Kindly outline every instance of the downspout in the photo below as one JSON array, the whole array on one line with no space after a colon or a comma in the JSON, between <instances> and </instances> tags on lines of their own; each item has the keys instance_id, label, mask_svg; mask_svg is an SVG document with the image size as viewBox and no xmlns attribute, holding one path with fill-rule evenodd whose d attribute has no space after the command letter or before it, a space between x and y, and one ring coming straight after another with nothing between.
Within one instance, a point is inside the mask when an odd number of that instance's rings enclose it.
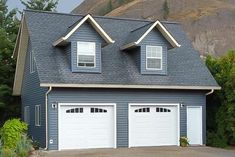
<instances>
[{"instance_id":1,"label":"downspout","mask_svg":"<svg viewBox=\"0 0 235 157\"><path fill-rule=\"evenodd\" d=\"M214 89L211 89L211 91L207 93L206 92L206 96L212 94L214 91Z\"/></svg>"},{"instance_id":2,"label":"downspout","mask_svg":"<svg viewBox=\"0 0 235 157\"><path fill-rule=\"evenodd\" d=\"M51 85L45 95L45 111L46 111L45 115L46 123L45 121L46 133L46 145L45 150L49 149L48 148L48 95L51 91L52 89Z\"/></svg>"}]
</instances>

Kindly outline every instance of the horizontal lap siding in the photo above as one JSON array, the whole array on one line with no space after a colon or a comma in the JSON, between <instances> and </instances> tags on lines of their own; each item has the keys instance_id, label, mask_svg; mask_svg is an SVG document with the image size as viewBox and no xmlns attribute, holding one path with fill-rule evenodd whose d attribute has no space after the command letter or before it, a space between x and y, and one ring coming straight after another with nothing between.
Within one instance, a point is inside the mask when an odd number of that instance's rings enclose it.
<instances>
[{"instance_id":1,"label":"horizontal lap siding","mask_svg":"<svg viewBox=\"0 0 235 157\"><path fill-rule=\"evenodd\" d=\"M38 74L36 68L34 73L30 73L30 51L34 51L35 56L37 52L31 49L31 43L29 40L28 50L26 56L26 62L24 72L24 77L22 87L22 92L21 96L22 104L22 119L24 116L24 107L26 106L30 106L30 123L28 127L29 128L28 132L31 137L32 135L33 140L35 140L40 143L40 147L45 147L45 98L45 94L47 90L47 88L42 88L40 87ZM35 126L35 105L41 105L41 126Z\"/></svg>"},{"instance_id":2,"label":"horizontal lap siding","mask_svg":"<svg viewBox=\"0 0 235 157\"><path fill-rule=\"evenodd\" d=\"M96 31L90 24L86 22L76 31L73 33L69 39L70 42L71 40L71 61L72 71L75 72L88 72L101 73L101 44L105 43L104 42L104 41L101 37ZM96 58L95 63L96 61L96 66L95 68L91 68L77 67L77 43L78 41L87 42L95 42L96 44Z\"/></svg>"},{"instance_id":3,"label":"horizontal lap siding","mask_svg":"<svg viewBox=\"0 0 235 157\"><path fill-rule=\"evenodd\" d=\"M167 73L167 49L172 47L171 46L169 43L162 35L158 30L152 30L143 40L140 44L141 46L141 73L144 74L157 74L166 75ZM146 70L146 47L147 45L156 46L162 46L162 70Z\"/></svg>"},{"instance_id":4,"label":"horizontal lap siding","mask_svg":"<svg viewBox=\"0 0 235 157\"><path fill-rule=\"evenodd\" d=\"M205 107L205 97L204 92L200 91L192 91L160 90L143 90L113 89L54 89L49 95L49 104L54 102L60 103L64 102L65 103L73 102L72 103L117 103L117 147L128 147L128 103L184 103L185 107L180 108L181 115L180 116L180 132L181 136L186 136L186 106L188 105L201 106ZM49 145L49 149L53 150L58 148L58 118L57 109L53 109L49 106L49 126L50 124L49 133L49 138L53 139L54 143ZM203 129L205 135L205 126Z\"/></svg>"}]
</instances>

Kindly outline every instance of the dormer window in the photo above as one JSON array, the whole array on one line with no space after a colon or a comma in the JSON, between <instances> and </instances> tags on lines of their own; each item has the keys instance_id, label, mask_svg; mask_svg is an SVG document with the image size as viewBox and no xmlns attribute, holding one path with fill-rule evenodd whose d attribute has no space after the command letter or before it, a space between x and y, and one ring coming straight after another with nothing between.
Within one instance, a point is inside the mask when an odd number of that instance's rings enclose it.
<instances>
[{"instance_id":1,"label":"dormer window","mask_svg":"<svg viewBox=\"0 0 235 157\"><path fill-rule=\"evenodd\" d=\"M162 46L153 46L147 45L146 48L146 69L149 70L162 70Z\"/></svg>"},{"instance_id":2,"label":"dormer window","mask_svg":"<svg viewBox=\"0 0 235 157\"><path fill-rule=\"evenodd\" d=\"M96 52L95 48L96 46L95 42L77 42L77 66L79 67L83 67L94 68L96 66L95 63L96 57L95 52Z\"/></svg>"}]
</instances>

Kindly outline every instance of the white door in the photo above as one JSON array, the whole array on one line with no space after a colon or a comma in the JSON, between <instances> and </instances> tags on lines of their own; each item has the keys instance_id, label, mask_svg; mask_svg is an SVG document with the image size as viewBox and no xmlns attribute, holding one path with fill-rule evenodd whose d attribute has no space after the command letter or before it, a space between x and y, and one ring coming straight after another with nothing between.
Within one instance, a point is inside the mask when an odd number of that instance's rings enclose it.
<instances>
[{"instance_id":1,"label":"white door","mask_svg":"<svg viewBox=\"0 0 235 157\"><path fill-rule=\"evenodd\" d=\"M67 104L63 105L60 105L59 112L59 149L73 149L96 148L111 148L115 147L115 131L114 126L115 128L115 122L114 118L115 114L115 109L113 105L84 105L72 105Z\"/></svg>"},{"instance_id":2,"label":"white door","mask_svg":"<svg viewBox=\"0 0 235 157\"><path fill-rule=\"evenodd\" d=\"M155 146L174 145L178 145L179 133L178 124L179 126L178 115L178 107L174 105L130 105L129 116L129 147L148 146Z\"/></svg>"},{"instance_id":3,"label":"white door","mask_svg":"<svg viewBox=\"0 0 235 157\"><path fill-rule=\"evenodd\" d=\"M192 145L202 145L202 107L200 106L188 106L187 109L187 136L189 140L189 144Z\"/></svg>"}]
</instances>

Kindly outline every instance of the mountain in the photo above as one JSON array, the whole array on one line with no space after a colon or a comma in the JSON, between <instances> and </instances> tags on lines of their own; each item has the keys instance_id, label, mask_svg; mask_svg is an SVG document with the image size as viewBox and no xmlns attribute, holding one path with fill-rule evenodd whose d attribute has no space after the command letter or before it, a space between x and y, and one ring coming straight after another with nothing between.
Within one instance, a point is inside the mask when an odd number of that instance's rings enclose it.
<instances>
[{"instance_id":1,"label":"mountain","mask_svg":"<svg viewBox=\"0 0 235 157\"><path fill-rule=\"evenodd\" d=\"M150 19L154 20L158 19L160 20L177 21L181 23L188 36L191 40L194 46L199 52L200 54L204 55L209 53L214 55L219 56L231 49L235 49L235 0L86 0L73 10L72 13L81 14L85 14L90 13L96 15L114 16L118 17L139 18Z\"/></svg>"}]
</instances>

